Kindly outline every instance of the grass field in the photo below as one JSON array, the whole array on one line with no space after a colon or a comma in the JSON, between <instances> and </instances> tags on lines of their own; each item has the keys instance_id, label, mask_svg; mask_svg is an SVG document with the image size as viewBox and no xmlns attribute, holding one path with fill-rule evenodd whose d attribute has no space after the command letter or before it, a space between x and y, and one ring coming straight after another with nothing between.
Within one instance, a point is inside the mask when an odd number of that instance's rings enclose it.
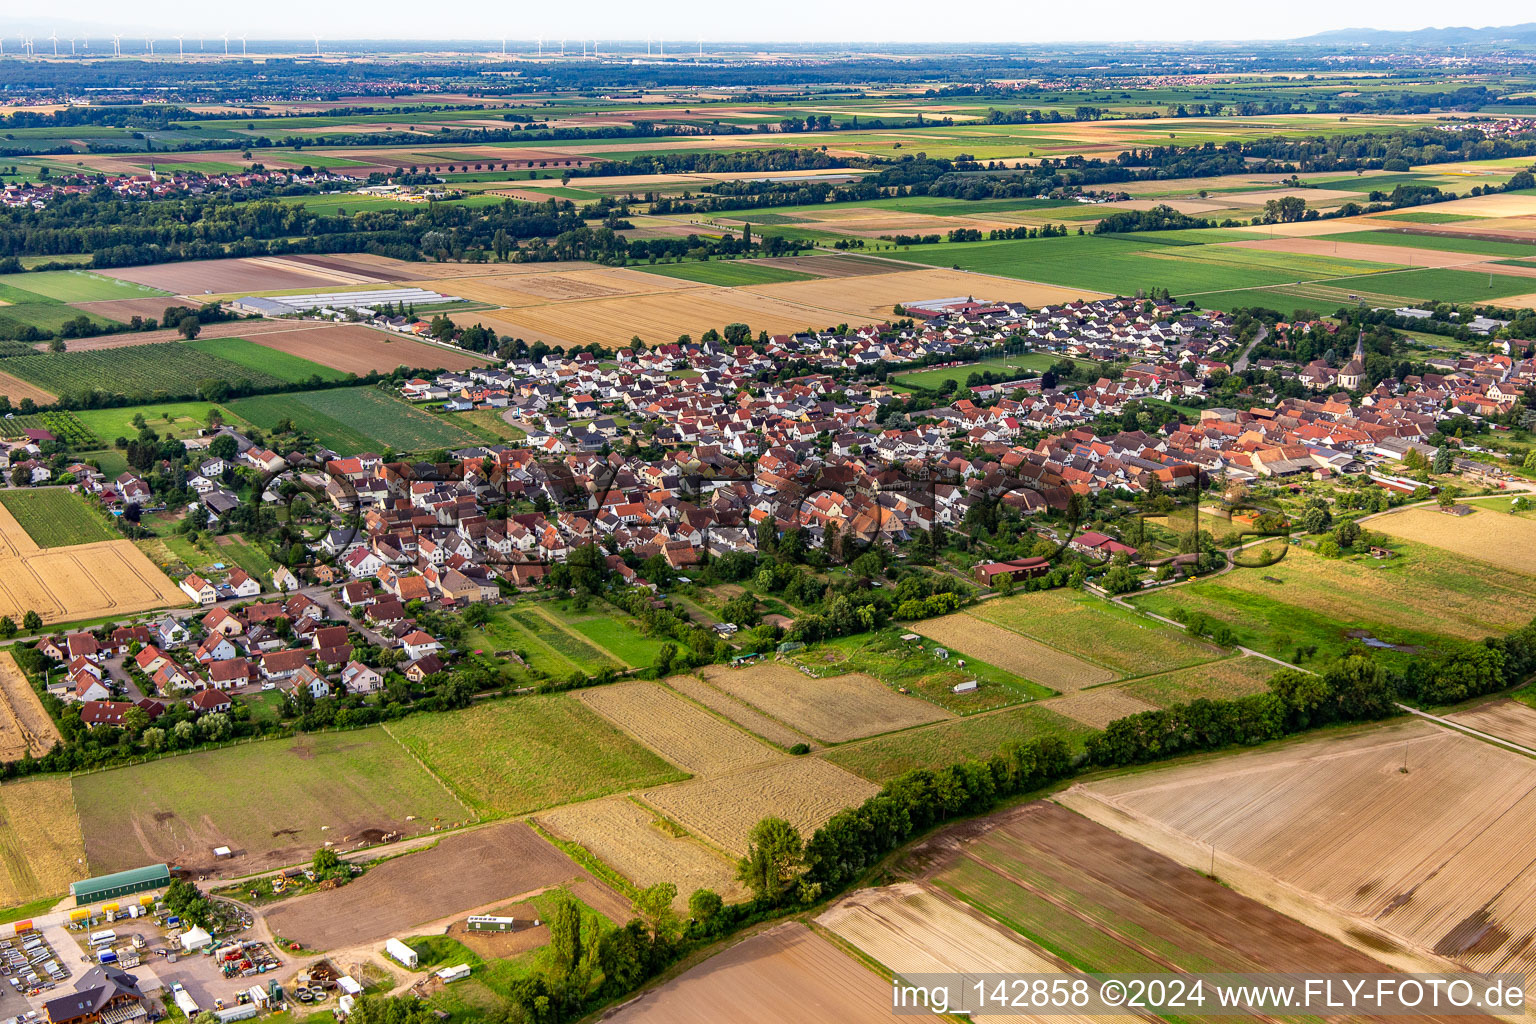
<instances>
[{"instance_id":1,"label":"grass field","mask_svg":"<svg viewBox=\"0 0 1536 1024\"><path fill-rule=\"evenodd\" d=\"M1229 699L1267 690L1267 682L1280 667L1266 660L1249 656L1241 656L1137 679L1115 687L1139 699L1160 707L1202 699Z\"/></svg>"},{"instance_id":2,"label":"grass field","mask_svg":"<svg viewBox=\"0 0 1536 1024\"><path fill-rule=\"evenodd\" d=\"M1037 376L1061 358L1045 353L1028 353L955 366L915 371L891 376L888 382L901 386L936 389L946 381L953 380L959 385L964 385L971 374L979 374L985 372L1006 374L1017 372L1020 377Z\"/></svg>"},{"instance_id":3,"label":"grass field","mask_svg":"<svg viewBox=\"0 0 1536 1024\"><path fill-rule=\"evenodd\" d=\"M99 874L162 861L196 869L224 868L239 874L306 860L328 840L339 844L369 828L413 832L468 819L470 813L381 727L346 732L310 734L287 740L263 741L169 757L138 765L77 776L73 781L91 872ZM212 849L226 845L240 854L228 862L215 862ZM209 784L217 780L245 780L244 784Z\"/></svg>"},{"instance_id":4,"label":"grass field","mask_svg":"<svg viewBox=\"0 0 1536 1024\"><path fill-rule=\"evenodd\" d=\"M569 694L552 694L493 701L448 714L415 716L388 726L391 731L482 815L491 816L518 814L619 791L681 779L685 775L631 739Z\"/></svg>"},{"instance_id":5,"label":"grass field","mask_svg":"<svg viewBox=\"0 0 1536 1024\"><path fill-rule=\"evenodd\" d=\"M454 424L415 408L385 392L372 387L349 387L291 394L243 398L228 404L232 411L264 430L273 430L280 421L289 419L298 430L315 436L320 443L345 455L390 448L404 452L418 452L443 447L458 447L480 443L476 436Z\"/></svg>"},{"instance_id":6,"label":"grass field","mask_svg":"<svg viewBox=\"0 0 1536 1024\"><path fill-rule=\"evenodd\" d=\"M1435 647L1448 638L1477 639L1527 623L1536 613L1536 591L1530 577L1507 566L1478 561L1429 545L1404 541L1394 545L1399 557L1381 561L1363 555L1334 561L1293 546L1284 560L1262 569L1240 569L1209 580L1135 598L1135 605L1161 615L1203 613L1230 626L1240 644L1289 661L1298 646L1316 646L1320 654L1339 654L1352 643L1351 632L1364 634L1388 644Z\"/></svg>"},{"instance_id":7,"label":"grass field","mask_svg":"<svg viewBox=\"0 0 1536 1024\"><path fill-rule=\"evenodd\" d=\"M935 770L967 758L986 759L1009 743L1058 734L1078 749L1094 730L1049 710L1047 702L1010 708L841 745L818 755L871 781L883 782L917 767Z\"/></svg>"},{"instance_id":8,"label":"grass field","mask_svg":"<svg viewBox=\"0 0 1536 1024\"><path fill-rule=\"evenodd\" d=\"M55 270L13 274L0 275L0 286L22 290L52 301L66 303L167 296L173 293L147 286L97 275L84 270Z\"/></svg>"},{"instance_id":9,"label":"grass field","mask_svg":"<svg viewBox=\"0 0 1536 1024\"><path fill-rule=\"evenodd\" d=\"M208 355L224 359L254 371L278 377L290 383L304 383L310 381L335 381L345 379L351 375L294 355L238 338L221 338L217 339L200 339L187 343L188 347Z\"/></svg>"},{"instance_id":10,"label":"grass field","mask_svg":"<svg viewBox=\"0 0 1536 1024\"><path fill-rule=\"evenodd\" d=\"M1158 673L1197 664L1222 656L1222 652L1213 646L1190 639L1174 629L1165 628L1094 597L1070 590L1052 590L987 601L967 613L1128 677Z\"/></svg>"},{"instance_id":11,"label":"grass field","mask_svg":"<svg viewBox=\"0 0 1536 1024\"><path fill-rule=\"evenodd\" d=\"M118 539L80 497L62 488L0 490L0 501L34 541L41 547L50 548Z\"/></svg>"},{"instance_id":12,"label":"grass field","mask_svg":"<svg viewBox=\"0 0 1536 1024\"><path fill-rule=\"evenodd\" d=\"M244 420L230 412L229 407L201 401L176 402L169 401L137 406L80 410L73 414L87 429L104 443L110 445L117 437L134 438L139 428L132 423L135 415L143 415L147 425L161 437L189 438L209 425L209 413L216 410L229 425L237 427L250 427Z\"/></svg>"},{"instance_id":13,"label":"grass field","mask_svg":"<svg viewBox=\"0 0 1536 1024\"><path fill-rule=\"evenodd\" d=\"M736 286L770 284L814 279L812 275L744 261L710 261L649 265L636 265L634 269L661 276L720 286Z\"/></svg>"}]
</instances>

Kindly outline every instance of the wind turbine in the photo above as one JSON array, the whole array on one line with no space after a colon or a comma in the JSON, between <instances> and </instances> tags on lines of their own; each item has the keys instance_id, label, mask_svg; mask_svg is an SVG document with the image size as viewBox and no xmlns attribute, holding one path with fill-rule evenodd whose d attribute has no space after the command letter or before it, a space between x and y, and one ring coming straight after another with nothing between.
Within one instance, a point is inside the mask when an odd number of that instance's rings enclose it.
<instances>
[{"instance_id":1,"label":"wind turbine","mask_svg":"<svg viewBox=\"0 0 1536 1024\"><path fill-rule=\"evenodd\" d=\"M565 40L561 38L559 52L562 59L565 55Z\"/></svg>"},{"instance_id":2,"label":"wind turbine","mask_svg":"<svg viewBox=\"0 0 1536 1024\"><path fill-rule=\"evenodd\" d=\"M538 56L542 59L542 36L539 36L537 41L538 49Z\"/></svg>"},{"instance_id":3,"label":"wind turbine","mask_svg":"<svg viewBox=\"0 0 1536 1024\"><path fill-rule=\"evenodd\" d=\"M319 35L314 36L315 49L314 54L319 57L321 53Z\"/></svg>"},{"instance_id":4,"label":"wind turbine","mask_svg":"<svg viewBox=\"0 0 1536 1024\"><path fill-rule=\"evenodd\" d=\"M146 37L146 50L147 54L152 56L154 52L153 47L153 39Z\"/></svg>"},{"instance_id":5,"label":"wind turbine","mask_svg":"<svg viewBox=\"0 0 1536 1024\"><path fill-rule=\"evenodd\" d=\"M247 55L246 44L246 36L241 34L240 38L242 46L242 55L243 57Z\"/></svg>"},{"instance_id":6,"label":"wind turbine","mask_svg":"<svg viewBox=\"0 0 1536 1024\"><path fill-rule=\"evenodd\" d=\"M698 57L701 61L703 56L702 43L702 36L700 36L698 40Z\"/></svg>"},{"instance_id":7,"label":"wind turbine","mask_svg":"<svg viewBox=\"0 0 1536 1024\"><path fill-rule=\"evenodd\" d=\"M178 43L178 60L184 59L183 36L177 35L175 37Z\"/></svg>"},{"instance_id":8,"label":"wind turbine","mask_svg":"<svg viewBox=\"0 0 1536 1024\"><path fill-rule=\"evenodd\" d=\"M113 36L113 53L114 57L121 57L121 47L120 43L122 35L118 34Z\"/></svg>"},{"instance_id":9,"label":"wind turbine","mask_svg":"<svg viewBox=\"0 0 1536 1024\"><path fill-rule=\"evenodd\" d=\"M647 53L647 57L651 56L652 52L652 40L650 36L646 36Z\"/></svg>"},{"instance_id":10,"label":"wind turbine","mask_svg":"<svg viewBox=\"0 0 1536 1024\"><path fill-rule=\"evenodd\" d=\"M53 54L56 58L58 55L58 38L55 29L49 37L53 46Z\"/></svg>"},{"instance_id":11,"label":"wind turbine","mask_svg":"<svg viewBox=\"0 0 1536 1024\"><path fill-rule=\"evenodd\" d=\"M665 52L664 39L658 39L658 56L663 57L665 56Z\"/></svg>"},{"instance_id":12,"label":"wind turbine","mask_svg":"<svg viewBox=\"0 0 1536 1024\"><path fill-rule=\"evenodd\" d=\"M228 32L223 33L224 54L228 57L229 51L229 36Z\"/></svg>"}]
</instances>

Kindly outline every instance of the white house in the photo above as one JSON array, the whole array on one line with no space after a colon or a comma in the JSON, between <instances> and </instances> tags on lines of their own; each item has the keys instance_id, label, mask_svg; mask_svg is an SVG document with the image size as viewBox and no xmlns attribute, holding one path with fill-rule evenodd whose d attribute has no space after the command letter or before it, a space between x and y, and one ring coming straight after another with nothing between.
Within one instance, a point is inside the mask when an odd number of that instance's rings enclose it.
<instances>
[{"instance_id":1,"label":"white house","mask_svg":"<svg viewBox=\"0 0 1536 1024\"><path fill-rule=\"evenodd\" d=\"M194 600L203 605L211 605L216 601L218 596L216 588L212 584L195 574L190 574L179 583L180 588Z\"/></svg>"},{"instance_id":2,"label":"white house","mask_svg":"<svg viewBox=\"0 0 1536 1024\"><path fill-rule=\"evenodd\" d=\"M408 659L414 662L427 654L443 650L443 645L429 634L421 630L416 630L402 639L402 646Z\"/></svg>"},{"instance_id":3,"label":"white house","mask_svg":"<svg viewBox=\"0 0 1536 1024\"><path fill-rule=\"evenodd\" d=\"M341 674L341 681L349 693L368 694L375 692L383 686L383 677L381 673L357 661L348 662Z\"/></svg>"}]
</instances>

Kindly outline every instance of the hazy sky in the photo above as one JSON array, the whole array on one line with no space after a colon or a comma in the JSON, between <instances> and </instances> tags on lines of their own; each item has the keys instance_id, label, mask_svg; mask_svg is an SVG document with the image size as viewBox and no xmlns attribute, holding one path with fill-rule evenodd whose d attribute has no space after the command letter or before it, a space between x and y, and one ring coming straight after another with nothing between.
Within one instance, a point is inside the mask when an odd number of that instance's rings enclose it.
<instances>
[{"instance_id":1,"label":"hazy sky","mask_svg":"<svg viewBox=\"0 0 1536 1024\"><path fill-rule=\"evenodd\" d=\"M427 5L418 0L372 0L364 4L328 4L305 0L272 0L243 4L211 4L203 0L71 0L67 3L13 7L0 17L0 32L104 32L208 35L245 33L253 38L402 38L413 39L589 36L603 40L663 36L679 45L699 39L814 41L868 40L1034 42L1107 38L1113 41L1284 38L1344 27L1411 29L1450 24L1505 25L1536 19L1530 0L1484 0L1466 9L1418 0L1294 0L1285 4L1115 0L1072 3L1007 0L953 0L940 4L910 0L831 2L824 0L777 0L771 4L691 0L646 3L633 0L583 0L579 3L473 0Z\"/></svg>"}]
</instances>

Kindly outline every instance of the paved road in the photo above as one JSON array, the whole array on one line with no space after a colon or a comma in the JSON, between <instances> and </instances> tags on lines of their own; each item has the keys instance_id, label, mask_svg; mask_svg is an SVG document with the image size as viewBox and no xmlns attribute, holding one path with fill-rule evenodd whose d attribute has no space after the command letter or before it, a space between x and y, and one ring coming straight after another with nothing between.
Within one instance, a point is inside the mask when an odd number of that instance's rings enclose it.
<instances>
[{"instance_id":1,"label":"paved road","mask_svg":"<svg viewBox=\"0 0 1536 1024\"><path fill-rule=\"evenodd\" d=\"M1233 364L1233 373L1241 373L1247 369L1251 351L1259 344L1265 340L1268 334L1267 325L1261 325L1253 340L1244 350Z\"/></svg>"}]
</instances>

